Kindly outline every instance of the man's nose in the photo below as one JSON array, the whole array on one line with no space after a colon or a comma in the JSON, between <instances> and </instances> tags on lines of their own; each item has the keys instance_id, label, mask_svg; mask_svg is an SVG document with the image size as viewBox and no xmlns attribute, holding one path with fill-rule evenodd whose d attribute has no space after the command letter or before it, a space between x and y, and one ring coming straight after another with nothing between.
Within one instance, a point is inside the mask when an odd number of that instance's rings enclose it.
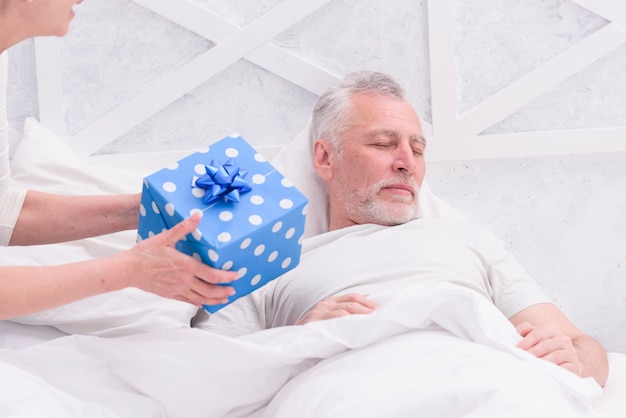
<instances>
[{"instance_id":1,"label":"man's nose","mask_svg":"<svg viewBox=\"0 0 626 418\"><path fill-rule=\"evenodd\" d=\"M393 169L396 171L405 172L411 174L414 172L416 165L416 160L413 149L409 144L400 144L396 149L394 153L394 158Z\"/></svg>"}]
</instances>

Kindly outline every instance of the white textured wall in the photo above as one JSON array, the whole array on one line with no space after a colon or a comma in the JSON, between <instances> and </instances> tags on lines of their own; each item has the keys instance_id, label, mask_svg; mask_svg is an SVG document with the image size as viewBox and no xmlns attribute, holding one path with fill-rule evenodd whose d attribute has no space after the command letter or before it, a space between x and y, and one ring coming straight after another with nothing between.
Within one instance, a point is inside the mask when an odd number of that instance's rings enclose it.
<instances>
[{"instance_id":1,"label":"white textured wall","mask_svg":"<svg viewBox=\"0 0 626 418\"><path fill-rule=\"evenodd\" d=\"M584 330L599 338L609 350L626 351L626 152L531 158L436 162L430 163L428 178L433 189L470 217L490 226L508 245L551 296ZM68 135L74 133L215 44L127 0L92 0L79 5L71 34L62 43L65 124ZM457 110L461 114L573 44L608 24L605 19L567 0L458 0L454 2L456 92ZM101 153L196 147L236 130L257 145L285 143L303 127L317 96L246 61L240 61L102 149ZM274 39L274 43L339 76L356 69L371 68L388 72L403 82L424 121L431 122L431 107L427 7L426 0L353 1L335 0ZM490 128L486 133L499 133L578 128L626 127L626 46L622 46ZM25 116L38 114L32 43L27 42L11 51L10 121L18 130ZM194 1L242 27L280 3L280 0Z\"/></svg>"}]
</instances>

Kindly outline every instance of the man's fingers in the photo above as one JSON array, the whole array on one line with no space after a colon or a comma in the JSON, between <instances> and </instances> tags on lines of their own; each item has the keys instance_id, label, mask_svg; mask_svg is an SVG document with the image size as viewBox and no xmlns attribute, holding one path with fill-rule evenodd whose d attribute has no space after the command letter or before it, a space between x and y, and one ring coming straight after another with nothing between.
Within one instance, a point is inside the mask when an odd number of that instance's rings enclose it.
<instances>
[{"instance_id":1,"label":"man's fingers","mask_svg":"<svg viewBox=\"0 0 626 418\"><path fill-rule=\"evenodd\" d=\"M361 294L357 293L351 293L349 294L341 295L336 297L335 300L338 303L344 303L348 304L352 303L360 305L368 308L373 310L379 307L378 303L371 299L366 295Z\"/></svg>"},{"instance_id":2,"label":"man's fingers","mask_svg":"<svg viewBox=\"0 0 626 418\"><path fill-rule=\"evenodd\" d=\"M344 303L343 304L343 309L346 313L351 314L364 314L371 313L375 308L367 306L361 303L357 302L346 302Z\"/></svg>"},{"instance_id":3,"label":"man's fingers","mask_svg":"<svg viewBox=\"0 0 626 418\"><path fill-rule=\"evenodd\" d=\"M296 325L301 325L307 323L316 321L342 317L357 314L368 314L372 312L378 307L378 303L370 299L366 295L355 293L329 297L318 303L315 307L296 322Z\"/></svg>"}]
</instances>

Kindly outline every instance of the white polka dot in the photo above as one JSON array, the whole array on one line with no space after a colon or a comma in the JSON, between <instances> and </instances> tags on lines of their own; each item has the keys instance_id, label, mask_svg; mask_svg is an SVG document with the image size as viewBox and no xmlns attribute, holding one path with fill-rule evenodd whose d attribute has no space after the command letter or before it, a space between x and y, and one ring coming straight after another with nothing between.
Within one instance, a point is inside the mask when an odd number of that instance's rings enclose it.
<instances>
[{"instance_id":1,"label":"white polka dot","mask_svg":"<svg viewBox=\"0 0 626 418\"><path fill-rule=\"evenodd\" d=\"M166 211L168 215L173 216L175 213L175 206L171 203L167 203L165 206Z\"/></svg>"},{"instance_id":2,"label":"white polka dot","mask_svg":"<svg viewBox=\"0 0 626 418\"><path fill-rule=\"evenodd\" d=\"M204 216L204 213L202 209L196 208L194 208L190 210L189 214L192 215L196 213L198 213L201 218Z\"/></svg>"},{"instance_id":3,"label":"white polka dot","mask_svg":"<svg viewBox=\"0 0 626 418\"><path fill-rule=\"evenodd\" d=\"M233 266L233 261L227 261L222 265L221 269L226 271L231 269Z\"/></svg>"},{"instance_id":4,"label":"white polka dot","mask_svg":"<svg viewBox=\"0 0 626 418\"><path fill-rule=\"evenodd\" d=\"M237 132L232 132L232 133L228 135L231 138L237 138L239 137L239 133Z\"/></svg>"},{"instance_id":5,"label":"white polka dot","mask_svg":"<svg viewBox=\"0 0 626 418\"><path fill-rule=\"evenodd\" d=\"M192 187L192 195L197 198L203 198L206 193L206 190L201 188L194 187L193 189Z\"/></svg>"},{"instance_id":6,"label":"white polka dot","mask_svg":"<svg viewBox=\"0 0 626 418\"><path fill-rule=\"evenodd\" d=\"M284 224L280 221L278 221L272 228L272 232L274 233L279 232L283 225Z\"/></svg>"},{"instance_id":7,"label":"white polka dot","mask_svg":"<svg viewBox=\"0 0 626 418\"><path fill-rule=\"evenodd\" d=\"M218 241L221 242L228 242L231 240L231 236L230 233L226 232L221 232L217 237Z\"/></svg>"},{"instance_id":8,"label":"white polka dot","mask_svg":"<svg viewBox=\"0 0 626 418\"><path fill-rule=\"evenodd\" d=\"M256 256L260 256L265 250L265 246L262 244L258 246L257 246L254 251L254 255Z\"/></svg>"},{"instance_id":9,"label":"white polka dot","mask_svg":"<svg viewBox=\"0 0 626 418\"><path fill-rule=\"evenodd\" d=\"M193 258L199 261L202 261L200 255L198 253L194 252L192 255Z\"/></svg>"},{"instance_id":10,"label":"white polka dot","mask_svg":"<svg viewBox=\"0 0 626 418\"><path fill-rule=\"evenodd\" d=\"M219 260L219 256L217 252L212 249L211 248L208 252L208 256L211 261L215 263L216 262Z\"/></svg>"},{"instance_id":11,"label":"white polka dot","mask_svg":"<svg viewBox=\"0 0 626 418\"><path fill-rule=\"evenodd\" d=\"M158 206L156 202L154 200L151 205L153 212L157 214L160 214L160 211Z\"/></svg>"},{"instance_id":12,"label":"white polka dot","mask_svg":"<svg viewBox=\"0 0 626 418\"><path fill-rule=\"evenodd\" d=\"M261 216L257 215L251 215L248 219L249 223L256 226L261 225L263 221Z\"/></svg>"},{"instance_id":13,"label":"white polka dot","mask_svg":"<svg viewBox=\"0 0 626 418\"><path fill-rule=\"evenodd\" d=\"M140 204L140 213L141 217L145 217L147 212L146 211L146 210L143 204Z\"/></svg>"},{"instance_id":14,"label":"white polka dot","mask_svg":"<svg viewBox=\"0 0 626 418\"><path fill-rule=\"evenodd\" d=\"M260 153L256 153L254 156L254 158L257 162L261 162L262 163L267 161L265 157L261 154Z\"/></svg>"},{"instance_id":15,"label":"white polka dot","mask_svg":"<svg viewBox=\"0 0 626 418\"><path fill-rule=\"evenodd\" d=\"M284 209L289 209L293 207L293 201L289 199L282 199L279 203L280 207Z\"/></svg>"},{"instance_id":16,"label":"white polka dot","mask_svg":"<svg viewBox=\"0 0 626 418\"><path fill-rule=\"evenodd\" d=\"M168 181L163 184L163 190L165 190L167 192L171 192L171 193L175 192L177 188L175 183L173 182Z\"/></svg>"},{"instance_id":17,"label":"white polka dot","mask_svg":"<svg viewBox=\"0 0 626 418\"><path fill-rule=\"evenodd\" d=\"M154 237L156 235L153 231L149 231L148 234L149 239L150 237Z\"/></svg>"},{"instance_id":18,"label":"white polka dot","mask_svg":"<svg viewBox=\"0 0 626 418\"><path fill-rule=\"evenodd\" d=\"M238 269L238 277L240 278L246 275L247 273L247 269L246 267L242 267L239 271Z\"/></svg>"},{"instance_id":19,"label":"white polka dot","mask_svg":"<svg viewBox=\"0 0 626 418\"><path fill-rule=\"evenodd\" d=\"M255 174L252 178L252 182L255 184L264 184L266 179L264 175L260 174Z\"/></svg>"},{"instance_id":20,"label":"white polka dot","mask_svg":"<svg viewBox=\"0 0 626 418\"><path fill-rule=\"evenodd\" d=\"M289 257L284 260L283 261L281 265L282 268L285 269L290 265L292 260Z\"/></svg>"},{"instance_id":21,"label":"white polka dot","mask_svg":"<svg viewBox=\"0 0 626 418\"><path fill-rule=\"evenodd\" d=\"M227 148L225 151L225 155L231 158L235 158L239 155L239 151L235 148Z\"/></svg>"},{"instance_id":22,"label":"white polka dot","mask_svg":"<svg viewBox=\"0 0 626 418\"><path fill-rule=\"evenodd\" d=\"M303 243L304 236L301 236L298 240L298 244L300 245L304 244Z\"/></svg>"},{"instance_id":23,"label":"white polka dot","mask_svg":"<svg viewBox=\"0 0 626 418\"><path fill-rule=\"evenodd\" d=\"M287 239L291 239L294 236L295 232L295 228L291 228L289 229L288 229L285 235L286 240Z\"/></svg>"},{"instance_id":24,"label":"white polka dot","mask_svg":"<svg viewBox=\"0 0 626 418\"><path fill-rule=\"evenodd\" d=\"M259 274L258 274L254 276L250 282L251 285L254 286L258 285L258 284L260 281L262 276Z\"/></svg>"},{"instance_id":25,"label":"white polka dot","mask_svg":"<svg viewBox=\"0 0 626 418\"><path fill-rule=\"evenodd\" d=\"M144 178L143 183L145 186L145 187L150 188L150 186L146 178L145 180Z\"/></svg>"},{"instance_id":26,"label":"white polka dot","mask_svg":"<svg viewBox=\"0 0 626 418\"><path fill-rule=\"evenodd\" d=\"M179 167L178 161L174 162L172 162L168 164L167 164L166 168L170 170L177 170Z\"/></svg>"},{"instance_id":27,"label":"white polka dot","mask_svg":"<svg viewBox=\"0 0 626 418\"><path fill-rule=\"evenodd\" d=\"M141 237L142 236L138 234L136 240L138 243L142 241L143 241L143 239L145 238Z\"/></svg>"},{"instance_id":28,"label":"white polka dot","mask_svg":"<svg viewBox=\"0 0 626 418\"><path fill-rule=\"evenodd\" d=\"M233 215L232 212L228 211L222 211L219 215L219 219L224 222L227 222L233 219Z\"/></svg>"},{"instance_id":29,"label":"white polka dot","mask_svg":"<svg viewBox=\"0 0 626 418\"><path fill-rule=\"evenodd\" d=\"M306 216L308 211L308 204L304 206L301 213Z\"/></svg>"},{"instance_id":30,"label":"white polka dot","mask_svg":"<svg viewBox=\"0 0 626 418\"><path fill-rule=\"evenodd\" d=\"M202 232L198 229L197 229L192 232L192 234L193 238L197 241L200 241L202 237Z\"/></svg>"},{"instance_id":31,"label":"white polka dot","mask_svg":"<svg viewBox=\"0 0 626 418\"><path fill-rule=\"evenodd\" d=\"M262 196L256 195L254 195L250 197L250 202L255 205L262 205L264 202L264 200Z\"/></svg>"},{"instance_id":32,"label":"white polka dot","mask_svg":"<svg viewBox=\"0 0 626 418\"><path fill-rule=\"evenodd\" d=\"M240 246L241 249L246 249L251 243L253 241L249 238L247 238L243 240Z\"/></svg>"},{"instance_id":33,"label":"white polka dot","mask_svg":"<svg viewBox=\"0 0 626 418\"><path fill-rule=\"evenodd\" d=\"M206 173L206 168L204 164L196 164L194 167L194 172L198 174L199 175L205 175Z\"/></svg>"},{"instance_id":34,"label":"white polka dot","mask_svg":"<svg viewBox=\"0 0 626 418\"><path fill-rule=\"evenodd\" d=\"M283 178L281 181L282 186L286 188L290 188L294 186L293 183L286 178Z\"/></svg>"},{"instance_id":35,"label":"white polka dot","mask_svg":"<svg viewBox=\"0 0 626 418\"><path fill-rule=\"evenodd\" d=\"M269 255L268 260L268 262L272 262L275 261L278 256L278 251L274 251Z\"/></svg>"}]
</instances>

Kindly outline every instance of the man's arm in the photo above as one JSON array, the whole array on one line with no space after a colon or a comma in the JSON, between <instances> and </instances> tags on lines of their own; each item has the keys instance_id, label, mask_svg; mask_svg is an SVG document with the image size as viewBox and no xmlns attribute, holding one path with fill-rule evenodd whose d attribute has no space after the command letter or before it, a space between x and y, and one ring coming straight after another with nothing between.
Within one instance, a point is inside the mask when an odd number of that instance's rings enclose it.
<instances>
[{"instance_id":1,"label":"man's arm","mask_svg":"<svg viewBox=\"0 0 626 418\"><path fill-rule=\"evenodd\" d=\"M596 340L580 331L561 310L551 303L540 303L532 306L521 311L509 318L523 338L517 346L540 358L550 361L571 371L582 377L593 377L602 387L606 382L608 375L608 362L605 350Z\"/></svg>"}]
</instances>

